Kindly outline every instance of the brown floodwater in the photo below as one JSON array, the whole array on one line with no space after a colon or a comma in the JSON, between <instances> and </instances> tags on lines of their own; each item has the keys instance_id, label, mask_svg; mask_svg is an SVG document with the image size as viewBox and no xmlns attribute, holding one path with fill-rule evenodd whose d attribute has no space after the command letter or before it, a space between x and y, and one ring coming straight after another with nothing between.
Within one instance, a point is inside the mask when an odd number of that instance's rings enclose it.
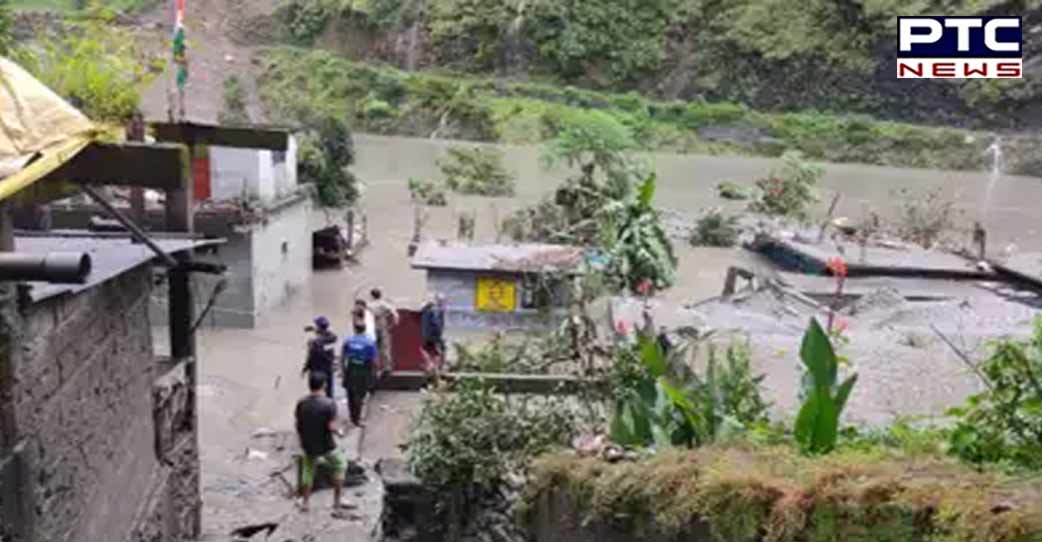
<instances>
[{"instance_id":1,"label":"brown floodwater","mask_svg":"<svg viewBox=\"0 0 1042 542\"><path fill-rule=\"evenodd\" d=\"M283 305L263 316L256 330L204 329L199 338L202 382L200 393L202 416L201 436L209 522L212 526L217 516L227 516L239 501L219 490L224 480L242 475L232 458L240 456L256 427L272 427L284 431L292 427L292 405L305 388L300 376L305 337L301 328L317 314L327 315L339 329L343 329L353 297L378 284L398 304L416 306L425 294L424 274L410 269L406 250L413 230L413 210L406 184L408 178L438 179L437 161L454 142L450 141L355 135L356 164L352 171L367 184L362 205L367 215L371 245L362 253L360 265L348 269L315 273L309 284ZM902 203L894 191L904 187L920 193L938 186L957 201L966 221L978 219L989 182L988 172L955 172L827 163L819 215L835 190L843 195L836 214L858 220L868 208L887 216L894 214ZM715 184L725 180L748 186L779 164L777 160L750 157L647 154L659 178L657 205L673 209L694 211L717 206L736 208L743 204L723 202L715 196ZM537 200L552 190L568 171L543 169L537 147L503 146L506 167L518 177L517 198L453 198L450 207L432 209L423 231L425 238L453 238L460 213L475 213L478 239L489 241L496 239L494 224L517 206ZM991 190L990 207L983 216L993 251L1014 243L1022 250L1042 250L1036 227L1038 202L1042 200L1042 179L1007 176L998 179ZM693 301L720 293L726 268L736 262L753 267L762 265L756 257L738 249L696 249L677 243L680 268L677 287L670 293L670 299ZM327 218L319 211L312 218L315 226L323 225Z\"/></svg>"}]
</instances>

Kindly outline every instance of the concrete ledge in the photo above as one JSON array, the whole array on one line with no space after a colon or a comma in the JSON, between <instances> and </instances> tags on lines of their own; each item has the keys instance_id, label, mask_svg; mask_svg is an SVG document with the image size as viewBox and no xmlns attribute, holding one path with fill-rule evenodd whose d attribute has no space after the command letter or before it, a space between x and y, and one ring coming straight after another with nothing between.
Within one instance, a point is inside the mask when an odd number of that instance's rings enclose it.
<instances>
[{"instance_id":1,"label":"concrete ledge","mask_svg":"<svg viewBox=\"0 0 1042 542\"><path fill-rule=\"evenodd\" d=\"M873 249L868 258L878 263L857 263L850 258L843 258L846 260L849 278L862 277L906 277L957 280L995 280L999 278L995 273L968 267L969 261L951 254L922 251L895 252ZM806 274L829 275L826 266L829 258L843 256L838 253L832 254L822 248L786 240L770 238L759 240L752 248L785 269Z\"/></svg>"},{"instance_id":2,"label":"concrete ledge","mask_svg":"<svg viewBox=\"0 0 1042 542\"><path fill-rule=\"evenodd\" d=\"M440 376L443 381L451 382L479 380L504 393L551 394L576 394L581 388L599 384L598 382L565 375L532 375L497 373L445 373ZM431 383L431 379L425 372L397 371L379 380L378 389L400 391L414 391L422 389Z\"/></svg>"}]
</instances>

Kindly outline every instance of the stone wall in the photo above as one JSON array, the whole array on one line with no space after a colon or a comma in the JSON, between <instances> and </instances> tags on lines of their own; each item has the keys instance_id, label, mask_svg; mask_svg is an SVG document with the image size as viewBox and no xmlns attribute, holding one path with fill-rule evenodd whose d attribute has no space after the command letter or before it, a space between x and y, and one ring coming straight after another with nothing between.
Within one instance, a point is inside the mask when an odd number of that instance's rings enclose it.
<instances>
[{"instance_id":1,"label":"stone wall","mask_svg":"<svg viewBox=\"0 0 1042 542\"><path fill-rule=\"evenodd\" d=\"M0 486L0 509L10 501L21 504L23 532L17 542L172 541L194 538L199 530L198 454L191 388L184 380L183 366L169 367L155 362L149 316L152 270L146 264L76 295L55 297L22 308L20 329L12 342L22 346L12 350L13 374L9 396L16 423L15 445L5 458L0 450L0 470L6 461L16 466L8 472L22 480L16 487ZM179 420L171 424L156 424L159 419Z\"/></svg>"}]
</instances>

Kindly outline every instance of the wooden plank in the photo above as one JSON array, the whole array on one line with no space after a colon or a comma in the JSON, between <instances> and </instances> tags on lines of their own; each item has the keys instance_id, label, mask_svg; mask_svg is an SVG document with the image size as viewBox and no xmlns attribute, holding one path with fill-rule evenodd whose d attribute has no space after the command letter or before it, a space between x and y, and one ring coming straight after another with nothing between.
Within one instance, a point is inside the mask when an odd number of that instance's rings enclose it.
<instances>
[{"instance_id":1,"label":"wooden plank","mask_svg":"<svg viewBox=\"0 0 1042 542\"><path fill-rule=\"evenodd\" d=\"M216 146L284 151L288 148L289 131L284 129L253 127L237 127L217 126L188 123L152 123L152 127L157 141L190 144L200 144L208 146Z\"/></svg>"},{"instance_id":2,"label":"wooden plank","mask_svg":"<svg viewBox=\"0 0 1042 542\"><path fill-rule=\"evenodd\" d=\"M71 160L47 176L43 181L67 181L91 184L124 185L165 190L181 186L184 182L182 165L187 162L187 149L182 145L164 144L124 143L120 144L100 143L92 143Z\"/></svg>"}]
</instances>

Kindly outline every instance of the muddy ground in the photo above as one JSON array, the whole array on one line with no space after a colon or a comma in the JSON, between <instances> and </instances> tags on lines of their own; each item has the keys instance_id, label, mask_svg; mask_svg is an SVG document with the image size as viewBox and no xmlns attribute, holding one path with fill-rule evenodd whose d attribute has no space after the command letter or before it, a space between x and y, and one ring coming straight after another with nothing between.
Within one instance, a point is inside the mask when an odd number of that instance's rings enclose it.
<instances>
[{"instance_id":1,"label":"muddy ground","mask_svg":"<svg viewBox=\"0 0 1042 542\"><path fill-rule=\"evenodd\" d=\"M368 215L371 242L358 266L338 271L316 272L309 284L284 305L264 316L255 330L204 329L199 339L201 362L200 394L205 540L224 541L232 528L257 521L280 521L283 525L273 540L365 540L376 524L378 489L372 482L346 494L361 505L355 520L332 520L327 512L328 493L316 495L314 512L302 517L285 497L285 484L268 474L285 466L292 441L292 407L306 389L300 373L305 338L302 327L317 314L327 315L338 330L343 329L354 295L378 284L400 305L416 305L425 293L423 274L409 269L406 248L412 232L412 210L405 182L408 177L436 177L434 161L446 142L358 136L356 140L358 162L355 172L368 183L363 205ZM873 340L869 323L853 332L854 343L868 342L850 353L862 361L870 382L894 383L882 390L862 389L851 402L860 419L878 421L925 404L932 411L957 401L974 388L950 373L963 371L950 357L940 360L909 345L907 356L916 363L910 372L874 363L878 353L872 340L897 341L908 335L898 326ZM928 187L939 184L961 195L960 201L971 214L987 189L987 175L840 165L828 166L825 186L845 193L839 213L854 214L866 203L878 208L893 208L890 189L906 185ZM653 156L661 180L657 199L660 205L689 211L720 204L711 187L721 180L748 182L767 171L775 162L750 158ZM508 149L507 166L520 175L518 198L506 199L461 198L447 208L433 210L424 230L427 237L454 237L458 211L476 211L479 238L494 240L493 220L524 202L536 200L555 185L562 173L539 170L534 149ZM993 186L989 216L994 242L1040 248L1034 233L1033 205L1042 195L1042 180L1010 177ZM736 264L766 271L770 268L756 257L739 249L696 249L677 243L680 260L679 285L668 294L673 301L694 301L719 294L727 267ZM764 324L763 334L770 337L756 364L770 374L772 398L785 407L792 403L797 384L794 351L804 314ZM363 462L401 453L397 447L407 431L408 418L418 399L414 396L379 396L372 406L370 427L363 448ZM988 332L1023 326L1036 311L1026 309L1011 320L987 328ZM977 325L971 320L949 319L943 310L935 318L950 321L952 329ZM262 427L276 432L276 437L252 437ZM322 225L327 218L316 212L312 222ZM286 442L287 449L277 450L279 442Z\"/></svg>"}]
</instances>

